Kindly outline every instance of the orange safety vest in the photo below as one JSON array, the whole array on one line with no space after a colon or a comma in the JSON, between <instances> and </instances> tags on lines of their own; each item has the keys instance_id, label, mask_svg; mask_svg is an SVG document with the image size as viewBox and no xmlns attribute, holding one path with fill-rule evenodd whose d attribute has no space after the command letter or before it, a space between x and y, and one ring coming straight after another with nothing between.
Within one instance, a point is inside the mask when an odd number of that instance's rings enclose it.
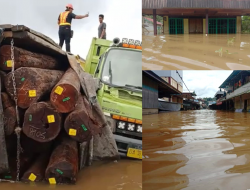
<instances>
[{"instance_id":1,"label":"orange safety vest","mask_svg":"<svg viewBox=\"0 0 250 190\"><path fill-rule=\"evenodd\" d=\"M67 25L72 25L70 23L66 22L66 19L69 13L69 11L64 11L66 12L62 12L60 15L60 19L59 24L60 26Z\"/></svg>"}]
</instances>

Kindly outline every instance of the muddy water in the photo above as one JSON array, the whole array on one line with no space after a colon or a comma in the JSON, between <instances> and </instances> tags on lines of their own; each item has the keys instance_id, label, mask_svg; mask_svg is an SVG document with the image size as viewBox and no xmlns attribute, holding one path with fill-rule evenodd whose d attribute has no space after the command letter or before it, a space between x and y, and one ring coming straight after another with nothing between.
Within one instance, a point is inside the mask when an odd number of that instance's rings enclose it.
<instances>
[{"instance_id":1,"label":"muddy water","mask_svg":"<svg viewBox=\"0 0 250 190\"><path fill-rule=\"evenodd\" d=\"M143 70L177 70L175 69L184 70L190 69L197 70L207 69L216 70L220 69L229 70L250 70L250 34L245 34L215 35L211 34L207 36L202 34L197 34L193 35L189 34L183 35L163 35L153 36L143 35L142 39L143 41L142 65Z\"/></svg>"},{"instance_id":2,"label":"muddy water","mask_svg":"<svg viewBox=\"0 0 250 190\"><path fill-rule=\"evenodd\" d=\"M145 158L143 160L143 190L175 190L179 189L192 190L245 190L250 189L250 113L239 113L205 110L198 110L196 111L190 111L167 113L156 115L143 116L144 129L143 134L143 154Z\"/></svg>"},{"instance_id":3,"label":"muddy water","mask_svg":"<svg viewBox=\"0 0 250 190\"><path fill-rule=\"evenodd\" d=\"M78 181L76 185L48 185L42 184L44 185L38 184L20 184L0 183L0 190L30 190L36 188L36 190L46 190L50 189L67 190L138 190L142 189L142 162L135 160L121 160L117 163L111 162L104 162L96 163L92 166L84 170L80 173L78 177Z\"/></svg>"}]
</instances>

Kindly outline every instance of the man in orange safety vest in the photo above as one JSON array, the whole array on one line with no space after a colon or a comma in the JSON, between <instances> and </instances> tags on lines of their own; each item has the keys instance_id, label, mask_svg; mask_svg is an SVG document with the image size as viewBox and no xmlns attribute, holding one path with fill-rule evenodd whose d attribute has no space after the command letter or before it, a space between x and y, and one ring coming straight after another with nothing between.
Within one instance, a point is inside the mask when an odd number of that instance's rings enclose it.
<instances>
[{"instance_id":1,"label":"man in orange safety vest","mask_svg":"<svg viewBox=\"0 0 250 190\"><path fill-rule=\"evenodd\" d=\"M65 40L66 46L66 51L69 52L70 52L70 48L71 32L71 25L72 19L82 19L89 16L88 14L81 16L83 15L76 15L73 13L71 12L74 10L72 4L68 4L65 11L61 13L60 14L58 18L59 32L59 44L62 49Z\"/></svg>"}]
</instances>

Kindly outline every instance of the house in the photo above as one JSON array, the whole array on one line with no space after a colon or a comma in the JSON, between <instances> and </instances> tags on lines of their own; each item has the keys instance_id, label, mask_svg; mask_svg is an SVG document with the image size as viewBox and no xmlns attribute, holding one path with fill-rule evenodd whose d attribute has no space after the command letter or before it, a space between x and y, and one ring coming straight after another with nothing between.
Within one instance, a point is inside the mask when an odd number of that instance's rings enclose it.
<instances>
[{"instance_id":1,"label":"house","mask_svg":"<svg viewBox=\"0 0 250 190\"><path fill-rule=\"evenodd\" d=\"M246 16L250 15L250 0L142 0L142 15L153 15L153 19L156 20L156 15L162 16L164 21L163 24L163 33L166 34L230 34L241 33L241 16ZM157 35L156 29L157 25L154 21L154 34Z\"/></svg>"}]
</instances>

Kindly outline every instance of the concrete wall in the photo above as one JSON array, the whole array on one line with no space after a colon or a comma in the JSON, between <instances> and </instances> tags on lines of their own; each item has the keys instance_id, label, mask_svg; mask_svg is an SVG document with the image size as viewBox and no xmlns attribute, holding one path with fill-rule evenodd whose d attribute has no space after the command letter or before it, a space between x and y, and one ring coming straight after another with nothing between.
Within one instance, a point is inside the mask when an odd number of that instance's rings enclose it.
<instances>
[{"instance_id":1,"label":"concrete wall","mask_svg":"<svg viewBox=\"0 0 250 190\"><path fill-rule=\"evenodd\" d=\"M187 19L183 19L184 23L184 34L189 34L189 20Z\"/></svg>"},{"instance_id":2,"label":"concrete wall","mask_svg":"<svg viewBox=\"0 0 250 190\"><path fill-rule=\"evenodd\" d=\"M155 73L159 76L162 77L171 77L175 80L183 85L182 82L182 81L179 76L176 72L176 70L158 70L156 71L152 71ZM178 72L183 79L183 70L178 70Z\"/></svg>"},{"instance_id":3,"label":"concrete wall","mask_svg":"<svg viewBox=\"0 0 250 190\"><path fill-rule=\"evenodd\" d=\"M237 24L236 22L237 26L237 33L239 33L240 35L241 31L241 27L242 21L241 16L237 16Z\"/></svg>"},{"instance_id":4,"label":"concrete wall","mask_svg":"<svg viewBox=\"0 0 250 190\"><path fill-rule=\"evenodd\" d=\"M168 16L164 16L163 19L163 26L164 28L163 27L164 34L169 34L169 20Z\"/></svg>"}]
</instances>

